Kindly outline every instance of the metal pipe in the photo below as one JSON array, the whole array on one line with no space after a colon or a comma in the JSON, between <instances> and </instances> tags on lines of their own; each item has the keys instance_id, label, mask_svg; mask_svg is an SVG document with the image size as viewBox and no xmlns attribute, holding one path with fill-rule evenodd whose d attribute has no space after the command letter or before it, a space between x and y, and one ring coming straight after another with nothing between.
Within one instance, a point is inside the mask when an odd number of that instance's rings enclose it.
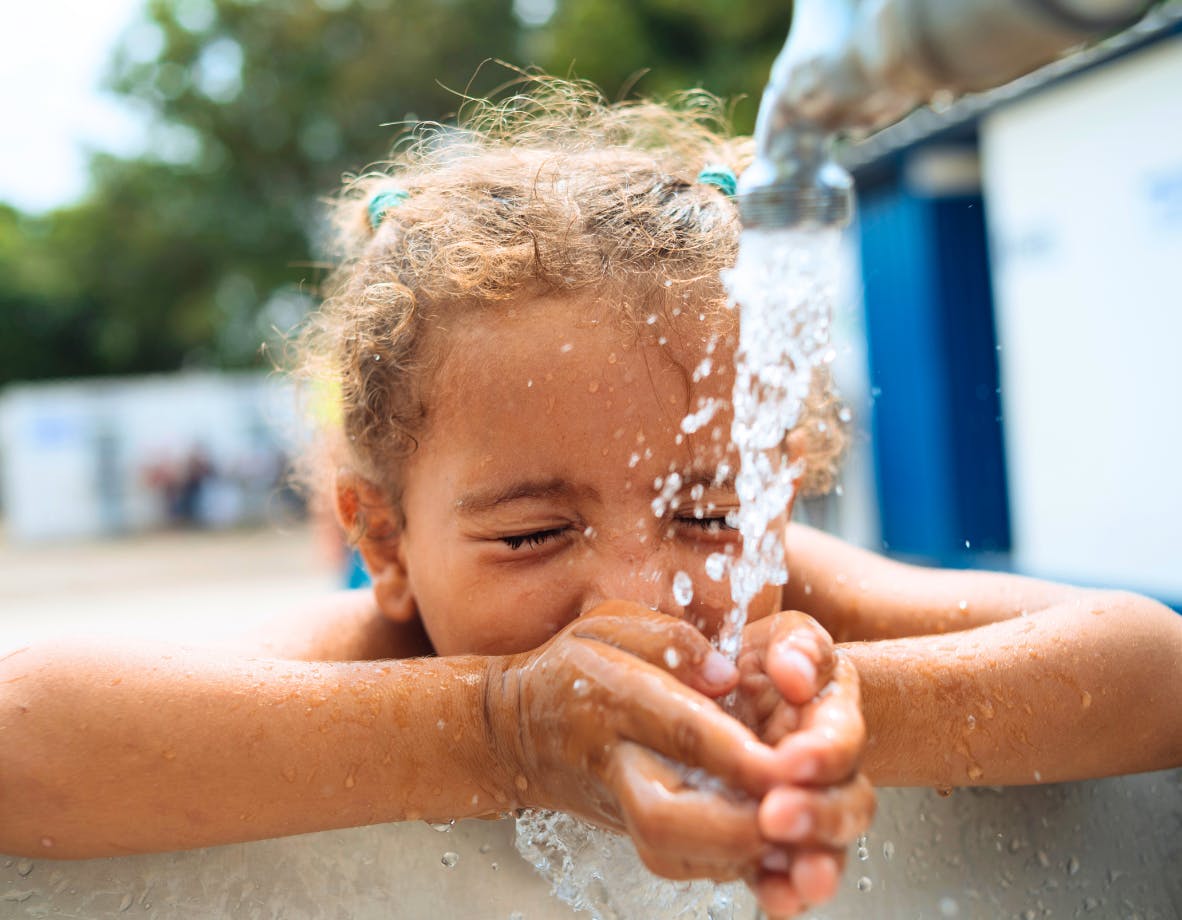
<instances>
[{"instance_id":1,"label":"metal pipe","mask_svg":"<svg viewBox=\"0 0 1182 920\"><path fill-rule=\"evenodd\" d=\"M824 151L827 141L839 133L865 133L887 125L923 103L1001 86L1076 47L1133 24L1152 3L1147 0L797 0L791 33L773 68L762 98L756 128L757 160L739 182L739 205L747 226L781 226L845 222L853 208L846 182L836 174Z\"/></svg>"}]
</instances>

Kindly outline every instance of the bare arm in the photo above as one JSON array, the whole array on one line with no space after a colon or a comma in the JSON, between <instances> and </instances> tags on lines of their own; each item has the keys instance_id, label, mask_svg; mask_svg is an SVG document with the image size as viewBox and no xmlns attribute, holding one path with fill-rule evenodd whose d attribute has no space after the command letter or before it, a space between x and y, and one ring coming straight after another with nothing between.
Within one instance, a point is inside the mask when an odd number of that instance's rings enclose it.
<instances>
[{"instance_id":1,"label":"bare arm","mask_svg":"<svg viewBox=\"0 0 1182 920\"><path fill-rule=\"evenodd\" d=\"M739 675L689 623L637 608L606 605L572 623L537 650L517 655L364 662L302 662L235 656L222 649L104 641L45 643L0 657L0 853L76 858L190 848L354 825L409 819L446 820L532 807L569 811L630 832L649 864L661 870L724 878L752 876L767 847L759 829L756 799L780 779L781 765L773 750L707 699L732 691ZM669 784L667 759L704 769L752 797L744 801Z\"/></svg>"},{"instance_id":2,"label":"bare arm","mask_svg":"<svg viewBox=\"0 0 1182 920\"><path fill-rule=\"evenodd\" d=\"M1084 590L1010 575L929 570L885 560L807 528L793 527L788 538L791 579L786 603L815 615L839 640L860 673L868 732L866 770L876 783L892 785L986 785L1062 781L1182 765L1182 618L1156 602L1132 594Z\"/></svg>"},{"instance_id":3,"label":"bare arm","mask_svg":"<svg viewBox=\"0 0 1182 920\"><path fill-rule=\"evenodd\" d=\"M500 790L476 778L494 775L480 714L484 663L474 659L312 664L268 659L233 659L221 651L143 643L67 642L16 651L0 662L0 852L70 858L187 848L331 828L420 817L461 817L494 809ZM448 694L422 690L447 683Z\"/></svg>"}]
</instances>

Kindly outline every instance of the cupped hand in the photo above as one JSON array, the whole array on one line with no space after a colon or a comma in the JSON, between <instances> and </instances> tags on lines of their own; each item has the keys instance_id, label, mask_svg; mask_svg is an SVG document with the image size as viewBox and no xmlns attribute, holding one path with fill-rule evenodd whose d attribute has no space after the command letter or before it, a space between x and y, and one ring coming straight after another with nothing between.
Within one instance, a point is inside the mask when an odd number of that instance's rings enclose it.
<instances>
[{"instance_id":1,"label":"cupped hand","mask_svg":"<svg viewBox=\"0 0 1182 920\"><path fill-rule=\"evenodd\" d=\"M538 807L569 812L629 834L649 869L668 878L754 879L768 847L760 828L761 799L776 782L778 754L712 700L735 688L739 672L690 623L631 604L613 601L572 622L545 645L528 653L494 659L488 678L485 709L491 745L500 768L499 785L518 807Z\"/></svg>"},{"instance_id":2,"label":"cupped hand","mask_svg":"<svg viewBox=\"0 0 1182 920\"><path fill-rule=\"evenodd\" d=\"M832 898L845 861L845 848L869 827L875 811L875 797L869 781L858 769L867 738L861 711L858 678L853 665L836 650L829 634L807 614L789 611L759 620L746 627L738 663L741 672L733 710L764 742L775 747L779 782L764 796L759 808L760 833L780 849L764 859L753 887L768 915L789 916Z\"/></svg>"}]
</instances>

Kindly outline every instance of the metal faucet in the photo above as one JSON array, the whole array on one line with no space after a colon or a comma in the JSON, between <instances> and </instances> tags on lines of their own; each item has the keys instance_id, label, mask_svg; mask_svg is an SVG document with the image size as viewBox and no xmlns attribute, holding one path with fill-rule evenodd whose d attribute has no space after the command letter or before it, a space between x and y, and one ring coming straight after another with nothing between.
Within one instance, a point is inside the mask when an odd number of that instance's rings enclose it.
<instances>
[{"instance_id":1,"label":"metal faucet","mask_svg":"<svg viewBox=\"0 0 1182 920\"><path fill-rule=\"evenodd\" d=\"M1147 0L796 0L790 36L775 62L762 98L755 131L756 160L739 181L738 198L743 224L749 227L840 226L852 215L852 180L829 158L829 145L838 133L865 134L890 124L924 103L1000 86L1047 63L1071 49L1132 25L1152 3Z\"/></svg>"}]
</instances>

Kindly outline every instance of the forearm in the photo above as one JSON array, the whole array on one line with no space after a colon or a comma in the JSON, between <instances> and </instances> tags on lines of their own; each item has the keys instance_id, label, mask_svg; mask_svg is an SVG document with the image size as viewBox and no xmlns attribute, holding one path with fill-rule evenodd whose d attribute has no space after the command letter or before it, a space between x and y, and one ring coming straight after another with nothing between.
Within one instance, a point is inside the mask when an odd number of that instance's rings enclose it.
<instances>
[{"instance_id":1,"label":"forearm","mask_svg":"<svg viewBox=\"0 0 1182 920\"><path fill-rule=\"evenodd\" d=\"M463 658L335 664L228 658L220 652L149 645L106 647L91 644L23 650L0 661L0 852L70 858L189 848L400 819L448 819L488 813L507 807L498 774L490 760L483 714L483 659Z\"/></svg>"},{"instance_id":2,"label":"forearm","mask_svg":"<svg viewBox=\"0 0 1182 920\"><path fill-rule=\"evenodd\" d=\"M1163 606L1133 595L1094 593L1030 616L945 635L846 644L842 647L859 669L868 734L865 768L874 782L885 785L996 785L1062 781L1163 768L1182 763L1182 620Z\"/></svg>"}]
</instances>

